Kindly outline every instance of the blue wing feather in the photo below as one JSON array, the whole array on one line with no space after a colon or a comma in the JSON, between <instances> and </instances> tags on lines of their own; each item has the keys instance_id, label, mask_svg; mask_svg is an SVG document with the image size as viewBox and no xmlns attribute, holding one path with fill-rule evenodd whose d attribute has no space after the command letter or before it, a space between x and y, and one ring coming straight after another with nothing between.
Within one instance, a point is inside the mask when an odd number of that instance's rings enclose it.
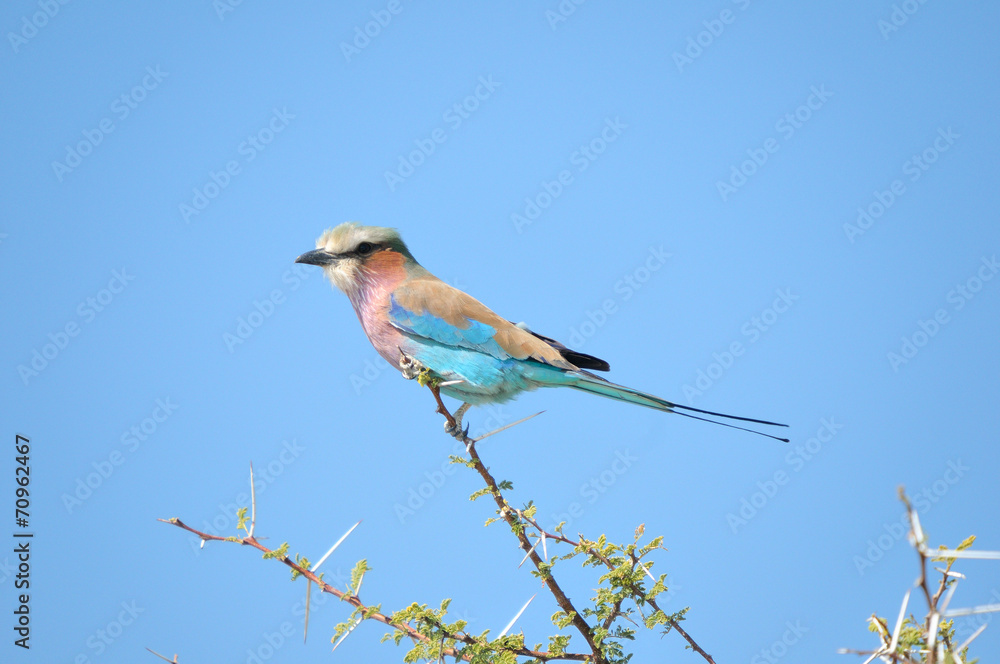
<instances>
[{"instance_id":1,"label":"blue wing feather","mask_svg":"<svg viewBox=\"0 0 1000 664\"><path fill-rule=\"evenodd\" d=\"M389 318L393 325L413 336L431 340L443 345L482 352L498 359L504 360L512 358L493 338L496 333L495 327L468 318L469 325L465 328L460 328L450 324L441 318L427 312L419 314L409 310L399 304L394 297L390 297Z\"/></svg>"}]
</instances>

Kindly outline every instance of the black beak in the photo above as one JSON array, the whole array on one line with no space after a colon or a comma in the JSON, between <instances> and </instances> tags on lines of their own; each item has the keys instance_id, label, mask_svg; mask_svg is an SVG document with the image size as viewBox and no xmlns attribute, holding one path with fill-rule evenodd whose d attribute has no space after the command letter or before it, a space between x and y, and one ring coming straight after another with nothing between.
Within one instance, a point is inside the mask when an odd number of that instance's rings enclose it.
<instances>
[{"instance_id":1,"label":"black beak","mask_svg":"<svg viewBox=\"0 0 1000 664\"><path fill-rule=\"evenodd\" d=\"M337 260L337 256L321 249L310 251L299 256L294 262L319 266L324 267L330 265Z\"/></svg>"}]
</instances>

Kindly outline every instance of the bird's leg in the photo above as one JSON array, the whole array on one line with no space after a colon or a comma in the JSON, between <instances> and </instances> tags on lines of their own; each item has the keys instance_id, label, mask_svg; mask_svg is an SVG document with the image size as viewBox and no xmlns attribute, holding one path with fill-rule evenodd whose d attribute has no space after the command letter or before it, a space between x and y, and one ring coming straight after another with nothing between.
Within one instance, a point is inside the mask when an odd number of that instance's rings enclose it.
<instances>
[{"instance_id":1,"label":"bird's leg","mask_svg":"<svg viewBox=\"0 0 1000 664\"><path fill-rule=\"evenodd\" d=\"M449 412L443 403L440 394L440 385L445 384L454 384L462 380L445 383L442 378L413 358L410 357L399 347L400 356L399 365L403 377L410 380L416 379L420 385L429 387L438 405L437 412L444 415L446 419L444 427L446 432L460 440L467 438L468 425L463 432L461 425L464 414L472 405L464 402L456 411L454 415Z\"/></svg>"},{"instance_id":2,"label":"bird's leg","mask_svg":"<svg viewBox=\"0 0 1000 664\"><path fill-rule=\"evenodd\" d=\"M399 366L402 376L406 379L411 380L418 377L427 370L420 362L409 356L399 348L400 355Z\"/></svg>"},{"instance_id":3,"label":"bird's leg","mask_svg":"<svg viewBox=\"0 0 1000 664\"><path fill-rule=\"evenodd\" d=\"M464 415L473 404L465 402L453 413L452 417L454 421L446 421L445 426L445 432L462 441L468 437L469 426L467 424L463 431L462 422Z\"/></svg>"},{"instance_id":4,"label":"bird's leg","mask_svg":"<svg viewBox=\"0 0 1000 664\"><path fill-rule=\"evenodd\" d=\"M409 380L416 379L421 386L427 386L434 390L445 384L442 378L417 360L408 356L400 349L401 357L399 363L401 372L404 378Z\"/></svg>"}]
</instances>

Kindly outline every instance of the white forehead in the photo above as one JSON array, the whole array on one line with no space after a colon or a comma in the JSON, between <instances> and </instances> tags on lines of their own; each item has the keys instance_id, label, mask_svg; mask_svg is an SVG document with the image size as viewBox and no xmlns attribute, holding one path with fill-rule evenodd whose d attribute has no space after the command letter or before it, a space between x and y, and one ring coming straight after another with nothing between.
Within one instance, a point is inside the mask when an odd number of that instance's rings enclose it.
<instances>
[{"instance_id":1,"label":"white forehead","mask_svg":"<svg viewBox=\"0 0 1000 664\"><path fill-rule=\"evenodd\" d=\"M394 245L402 245L402 241L398 232L394 229L386 227L365 226L355 222L346 222L324 232L318 239L315 247L336 254L352 251L362 242L368 242L374 244L388 243Z\"/></svg>"}]
</instances>

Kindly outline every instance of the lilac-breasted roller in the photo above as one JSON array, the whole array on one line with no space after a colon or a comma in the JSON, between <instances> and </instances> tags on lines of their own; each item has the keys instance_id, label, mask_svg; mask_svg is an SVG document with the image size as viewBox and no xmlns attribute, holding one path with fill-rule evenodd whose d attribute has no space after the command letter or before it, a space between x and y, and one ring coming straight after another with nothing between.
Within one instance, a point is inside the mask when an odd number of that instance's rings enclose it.
<instances>
[{"instance_id":1,"label":"lilac-breasted roller","mask_svg":"<svg viewBox=\"0 0 1000 664\"><path fill-rule=\"evenodd\" d=\"M606 361L574 350L499 316L473 297L435 277L416 261L396 230L348 222L326 231L317 241L315 250L300 255L295 262L321 266L331 283L347 295L369 340L380 355L410 379L420 373L439 386L440 392L464 402L454 415L457 423L471 405L506 402L523 392L543 387L569 387L598 395L756 433L787 442L787 439L690 414L689 412L766 425L787 426L771 422L722 414L685 406L611 382L587 370L607 371L610 367Z\"/></svg>"}]
</instances>

